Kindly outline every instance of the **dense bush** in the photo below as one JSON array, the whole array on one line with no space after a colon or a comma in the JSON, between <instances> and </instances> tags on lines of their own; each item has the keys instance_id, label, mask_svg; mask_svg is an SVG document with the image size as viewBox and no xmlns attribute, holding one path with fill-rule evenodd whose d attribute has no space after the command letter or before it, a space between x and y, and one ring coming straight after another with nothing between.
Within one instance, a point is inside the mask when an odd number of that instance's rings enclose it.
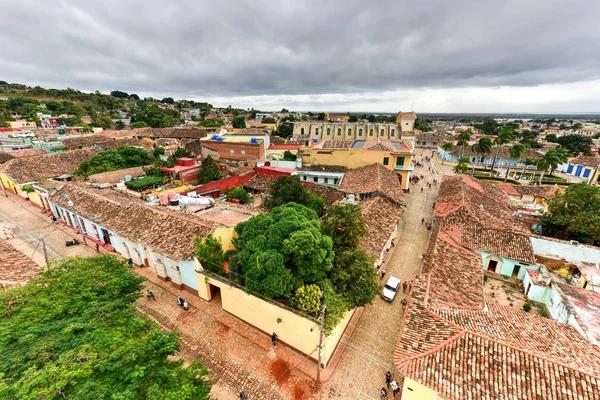
<instances>
[{"instance_id":1,"label":"dense bush","mask_svg":"<svg viewBox=\"0 0 600 400\"><path fill-rule=\"evenodd\" d=\"M151 188L155 188L162 185L164 182L164 178L156 176L146 176L144 177L138 178L125 183L126 187L129 189L137 191L143 191Z\"/></svg>"},{"instance_id":2,"label":"dense bush","mask_svg":"<svg viewBox=\"0 0 600 400\"><path fill-rule=\"evenodd\" d=\"M226 195L228 200L235 199L239 200L241 204L245 204L251 201L251 197L246 191L241 184L239 186L231 188L226 191Z\"/></svg>"},{"instance_id":3,"label":"dense bush","mask_svg":"<svg viewBox=\"0 0 600 400\"><path fill-rule=\"evenodd\" d=\"M79 167L75 172L76 175L87 176L100 173L141 166L152 164L154 160L154 156L144 149L130 146L124 146L114 150L104 151L96 154L91 158L80 163Z\"/></svg>"}]
</instances>

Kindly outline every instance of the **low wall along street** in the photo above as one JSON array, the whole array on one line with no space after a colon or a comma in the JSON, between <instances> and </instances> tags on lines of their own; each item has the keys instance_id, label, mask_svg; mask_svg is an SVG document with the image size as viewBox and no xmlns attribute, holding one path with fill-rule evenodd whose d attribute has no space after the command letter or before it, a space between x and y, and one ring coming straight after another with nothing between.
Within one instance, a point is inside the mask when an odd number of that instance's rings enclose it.
<instances>
[{"instance_id":1,"label":"low wall along street","mask_svg":"<svg viewBox=\"0 0 600 400\"><path fill-rule=\"evenodd\" d=\"M202 299L209 301L216 298L220 291L220 298L223 309L236 317L270 335L275 332L279 340L301 353L308 355L314 360L318 359L317 349L320 335L319 324L313 320L302 316L289 309L277 305L247 293L232 283L205 274L196 260L196 274L198 282L198 294ZM341 338L353 315L354 309L346 313L343 319L324 340L322 366L326 368Z\"/></svg>"}]
</instances>

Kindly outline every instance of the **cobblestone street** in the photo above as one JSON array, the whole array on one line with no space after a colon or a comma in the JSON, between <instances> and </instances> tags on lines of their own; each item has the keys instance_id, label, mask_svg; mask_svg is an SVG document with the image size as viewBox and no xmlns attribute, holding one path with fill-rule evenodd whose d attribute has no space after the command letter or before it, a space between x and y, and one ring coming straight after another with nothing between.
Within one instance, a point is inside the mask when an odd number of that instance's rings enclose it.
<instances>
[{"instance_id":1,"label":"cobblestone street","mask_svg":"<svg viewBox=\"0 0 600 400\"><path fill-rule=\"evenodd\" d=\"M403 315L401 301L408 295L400 291L393 302L389 303L378 297L369 305L365 307L362 316L332 377L326 384L322 399L378 399L379 391L385 382L384 375L387 370L393 371L392 356L398 336ZM410 280L419 272L423 254L426 248L429 235L426 226L421 224L421 218L431 218L433 204L437 196L438 185L428 189L423 182L433 182L432 172L428 170L430 163L424 161L424 168L415 168L413 174L418 176L423 175L425 179L411 186L411 193L406 195L407 207L404 213L402 224L391 255L384 264L386 275L383 282L390 276L395 276L403 281ZM416 160L419 161L423 155L431 155L430 151L420 151L416 149ZM401 379L396 373L393 377L400 383ZM438 182L442 178L438 176Z\"/></svg>"},{"instance_id":2,"label":"cobblestone street","mask_svg":"<svg viewBox=\"0 0 600 400\"><path fill-rule=\"evenodd\" d=\"M392 357L403 315L401 301L407 294L400 292L394 302L388 303L377 297L372 304L365 307L352 335L341 355L336 369L320 391L316 392L314 386L315 363L285 346L273 349L268 335L244 323L221 309L219 297L208 303L157 278L149 268L135 268L136 272L148 279L145 285L154 291L157 301L149 301L144 297L138 301L140 314L156 320L163 329L180 332L183 346L179 354L187 362L199 360L210 369L214 386L211 395L220 400L238 399L240 390L244 387L253 399L377 399L384 380L386 370L393 370ZM45 236L49 260L72 255L92 256L98 253L91 247L83 246L65 247L64 241L77 237L73 230L63 225L50 223L48 215L13 194L8 197L0 196L0 228L13 230L15 237L10 243L40 264L44 264L43 253L38 243ZM411 187L411 193L406 195L407 206L394 247L385 263L386 279L392 275L404 281L411 279L419 270L429 235L426 226L421 224L421 218L431 218L432 205L437 195L437 185L428 190L423 182L433 182L428 162L424 162L424 168L415 168L414 175L424 175L424 180ZM177 306L176 297L180 295L188 300L191 310L185 311ZM417 151L418 162L424 153Z\"/></svg>"}]
</instances>

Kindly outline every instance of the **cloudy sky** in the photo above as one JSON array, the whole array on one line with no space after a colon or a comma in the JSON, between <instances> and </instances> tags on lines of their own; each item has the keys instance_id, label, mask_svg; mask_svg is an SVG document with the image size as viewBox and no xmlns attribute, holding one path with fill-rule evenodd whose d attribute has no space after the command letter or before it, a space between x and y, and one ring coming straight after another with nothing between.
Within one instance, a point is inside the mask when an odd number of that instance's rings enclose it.
<instances>
[{"instance_id":1,"label":"cloudy sky","mask_svg":"<svg viewBox=\"0 0 600 400\"><path fill-rule=\"evenodd\" d=\"M143 96L185 98L211 102L216 105L278 109L356 111L408 111L413 105L416 112L600 112L600 0L455 0L388 1L370 0L219 0L81 0L67 1L0 0L2 19L0 30L0 80L57 88L73 87L84 91L109 91L117 89Z\"/></svg>"}]
</instances>

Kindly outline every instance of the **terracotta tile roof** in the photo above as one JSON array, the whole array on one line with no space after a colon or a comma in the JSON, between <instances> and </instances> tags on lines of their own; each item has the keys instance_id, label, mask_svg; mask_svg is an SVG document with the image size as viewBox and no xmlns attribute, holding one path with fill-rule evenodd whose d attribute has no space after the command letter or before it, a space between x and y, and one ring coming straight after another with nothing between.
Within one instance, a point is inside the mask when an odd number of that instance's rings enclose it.
<instances>
[{"instance_id":1,"label":"terracotta tile roof","mask_svg":"<svg viewBox=\"0 0 600 400\"><path fill-rule=\"evenodd\" d=\"M367 141L364 144L364 150L383 151L395 151L394 147L393 142L392 142L388 140L381 140L378 138L377 140L373 140Z\"/></svg>"},{"instance_id":2,"label":"terracotta tile roof","mask_svg":"<svg viewBox=\"0 0 600 400\"><path fill-rule=\"evenodd\" d=\"M569 163L573 165L582 165L594 168L600 163L600 156L590 156L580 155L570 160Z\"/></svg>"},{"instance_id":3,"label":"terracotta tile roof","mask_svg":"<svg viewBox=\"0 0 600 400\"><path fill-rule=\"evenodd\" d=\"M346 193L335 187L323 185L315 184L310 185L306 185L308 190L317 195L323 198L326 207L331 207L335 203L345 197L345 194Z\"/></svg>"},{"instance_id":4,"label":"terracotta tile roof","mask_svg":"<svg viewBox=\"0 0 600 400\"><path fill-rule=\"evenodd\" d=\"M39 270L39 266L32 260L11 245L10 242L1 237L0 238L0 283L4 285L11 285L25 283L34 277Z\"/></svg>"},{"instance_id":5,"label":"terracotta tile roof","mask_svg":"<svg viewBox=\"0 0 600 400\"><path fill-rule=\"evenodd\" d=\"M262 128L266 125L261 122L254 120L250 119L252 120L246 120L246 124L251 126L252 127Z\"/></svg>"},{"instance_id":6,"label":"terracotta tile roof","mask_svg":"<svg viewBox=\"0 0 600 400\"><path fill-rule=\"evenodd\" d=\"M509 195L515 197L520 197L521 194L517 191L516 186L509 184L504 183L495 185Z\"/></svg>"},{"instance_id":7,"label":"terracotta tile roof","mask_svg":"<svg viewBox=\"0 0 600 400\"><path fill-rule=\"evenodd\" d=\"M217 226L210 221L194 216L166 209L155 208L126 198L121 195L105 197L111 190L86 188L76 185L69 184L49 197L52 202L68 209L67 200L63 195L67 194L74 204L76 212L82 216L125 238L139 242L156 251L167 254L175 260L187 260L194 249L194 237L204 238Z\"/></svg>"},{"instance_id":8,"label":"terracotta tile roof","mask_svg":"<svg viewBox=\"0 0 600 400\"><path fill-rule=\"evenodd\" d=\"M72 149L76 149L80 147L86 146L90 146L96 144L101 144L106 142L115 141L113 139L99 135L87 135L89 136L84 136L72 138L67 138L61 139L62 145L67 148Z\"/></svg>"},{"instance_id":9,"label":"terracotta tile roof","mask_svg":"<svg viewBox=\"0 0 600 400\"><path fill-rule=\"evenodd\" d=\"M442 224L442 229L460 245L473 250L477 250L514 260L532 264L536 263L532 245L528 235L506 230L485 228L476 224L470 224L465 227L449 224L447 224L445 218Z\"/></svg>"},{"instance_id":10,"label":"terracotta tile roof","mask_svg":"<svg viewBox=\"0 0 600 400\"><path fill-rule=\"evenodd\" d=\"M600 344L600 293L557 282L558 291L562 292L564 300L573 313L575 318L584 332L589 341L597 345Z\"/></svg>"},{"instance_id":11,"label":"terracotta tile roof","mask_svg":"<svg viewBox=\"0 0 600 400\"><path fill-rule=\"evenodd\" d=\"M260 192L268 192L272 183L274 182L274 178L269 177L262 175L256 174L243 186L248 189Z\"/></svg>"},{"instance_id":12,"label":"terracotta tile roof","mask_svg":"<svg viewBox=\"0 0 600 400\"><path fill-rule=\"evenodd\" d=\"M393 171L378 163L374 163L363 167L348 171L342 180L340 186L341 189L350 194L361 194L378 193L401 205L405 205L403 190L399 182L398 175Z\"/></svg>"},{"instance_id":13,"label":"terracotta tile roof","mask_svg":"<svg viewBox=\"0 0 600 400\"><path fill-rule=\"evenodd\" d=\"M42 179L47 179L74 172L78 167L81 162L88 159L99 151L96 149L84 149L63 153L49 154L13 159L0 166L0 172L4 173L20 184L32 182Z\"/></svg>"},{"instance_id":14,"label":"terracotta tile roof","mask_svg":"<svg viewBox=\"0 0 600 400\"><path fill-rule=\"evenodd\" d=\"M565 193L563 189L555 185L549 186L540 186L536 185L536 186L523 185L521 186L514 186L515 191L517 191L519 195L528 195L540 197L545 199L549 199L553 198L556 194Z\"/></svg>"},{"instance_id":15,"label":"terracotta tile roof","mask_svg":"<svg viewBox=\"0 0 600 400\"><path fill-rule=\"evenodd\" d=\"M452 138L437 134L438 133L432 132L428 132L426 133L422 133L418 135L417 135L415 140L418 142L442 142L447 140L452 141Z\"/></svg>"},{"instance_id":16,"label":"terracotta tile roof","mask_svg":"<svg viewBox=\"0 0 600 400\"><path fill-rule=\"evenodd\" d=\"M512 218L513 211L511 202L505 192L493 184L488 183L466 175L445 176L440 185L439 193L433 213L434 217L444 217L445 227L456 226L466 228L476 224L486 228L509 230L525 233L529 232L528 226L522 222Z\"/></svg>"},{"instance_id":17,"label":"terracotta tile roof","mask_svg":"<svg viewBox=\"0 0 600 400\"><path fill-rule=\"evenodd\" d=\"M342 149L344 150L350 148L353 142L352 141L336 140L324 140L314 148L326 150L332 149L330 150L336 150Z\"/></svg>"},{"instance_id":18,"label":"terracotta tile roof","mask_svg":"<svg viewBox=\"0 0 600 400\"><path fill-rule=\"evenodd\" d=\"M429 302L438 307L457 307L473 309L483 309L484 305L483 282L483 269L480 255L459 245L447 234L439 230L437 223L430 239L431 247L427 252L422 272L429 274L432 291Z\"/></svg>"},{"instance_id":19,"label":"terracotta tile roof","mask_svg":"<svg viewBox=\"0 0 600 400\"><path fill-rule=\"evenodd\" d=\"M27 149L18 150L7 152L0 152L0 164L9 161L10 159L28 157L46 154L47 152L41 148L29 148Z\"/></svg>"},{"instance_id":20,"label":"terracotta tile roof","mask_svg":"<svg viewBox=\"0 0 600 400\"><path fill-rule=\"evenodd\" d=\"M575 400L600 398L600 350L589 343L571 326L519 310L513 307L489 303L486 310L473 310L438 308L431 304L430 297L437 295L429 274L417 275L414 280L394 356L394 363L403 375L424 384L444 396L454 399L548 399Z\"/></svg>"},{"instance_id":21,"label":"terracotta tile roof","mask_svg":"<svg viewBox=\"0 0 600 400\"><path fill-rule=\"evenodd\" d=\"M395 231L396 227L404 212L403 208L381 196L376 196L360 202L361 212L364 220L367 226L368 234L360 240L360 245L368 255L378 258L391 235Z\"/></svg>"},{"instance_id":22,"label":"terracotta tile roof","mask_svg":"<svg viewBox=\"0 0 600 400\"><path fill-rule=\"evenodd\" d=\"M406 119L416 119L417 117L415 112L401 112L399 113L401 117L401 118Z\"/></svg>"},{"instance_id":23,"label":"terracotta tile roof","mask_svg":"<svg viewBox=\"0 0 600 400\"><path fill-rule=\"evenodd\" d=\"M144 149L148 151L153 151L153 145L149 141L135 138L126 138L124 139L119 139L115 140L111 139L111 140L103 142L99 145L102 149L107 150L113 150L124 146L139 147Z\"/></svg>"}]
</instances>

